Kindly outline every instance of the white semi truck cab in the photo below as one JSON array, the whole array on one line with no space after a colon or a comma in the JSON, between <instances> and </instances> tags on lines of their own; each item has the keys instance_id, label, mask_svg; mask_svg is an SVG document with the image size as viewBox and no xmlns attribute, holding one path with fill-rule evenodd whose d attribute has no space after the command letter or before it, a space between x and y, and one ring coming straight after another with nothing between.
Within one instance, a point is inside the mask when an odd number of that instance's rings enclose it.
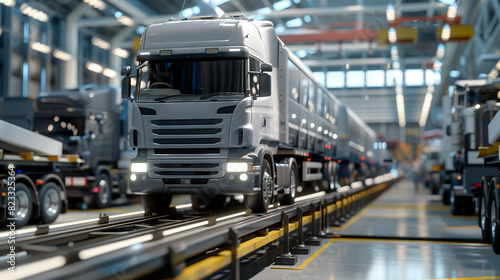
<instances>
[{"instance_id":1,"label":"white semi truck cab","mask_svg":"<svg viewBox=\"0 0 500 280\"><path fill-rule=\"evenodd\" d=\"M277 37L271 22L249 20L243 17L227 18L196 18L150 25L143 33L137 59L139 63L136 76L130 76L130 66L122 70L123 80L122 91L125 98L133 100L133 114L130 132L131 146L139 151L137 157L132 160L131 190L141 195L146 213L162 212L174 194L191 194L194 208L215 207L222 205L227 195L244 194L250 207L255 212L265 212L270 204L276 201L292 204L300 183L335 180L335 158L337 113L341 104L333 95L317 83L309 69L294 56Z\"/></svg>"}]
</instances>

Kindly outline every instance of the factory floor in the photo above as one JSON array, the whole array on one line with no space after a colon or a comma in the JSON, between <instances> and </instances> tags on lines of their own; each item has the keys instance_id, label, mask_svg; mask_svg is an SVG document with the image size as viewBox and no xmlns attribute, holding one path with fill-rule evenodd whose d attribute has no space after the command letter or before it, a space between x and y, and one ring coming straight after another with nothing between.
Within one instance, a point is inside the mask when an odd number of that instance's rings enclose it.
<instances>
[{"instance_id":1,"label":"factory floor","mask_svg":"<svg viewBox=\"0 0 500 280\"><path fill-rule=\"evenodd\" d=\"M401 180L377 199L339 227L329 227L339 237L322 240L322 245L312 247L309 255L300 256L297 264L291 267L271 265L255 275L252 279L317 279L346 280L382 279L386 280L415 279L456 279L467 280L500 279L500 255L496 255L489 244L481 244L481 235L476 216L451 216L449 206L443 205L439 195L430 195L430 191L421 185L417 190L411 180Z\"/></svg>"}]
</instances>

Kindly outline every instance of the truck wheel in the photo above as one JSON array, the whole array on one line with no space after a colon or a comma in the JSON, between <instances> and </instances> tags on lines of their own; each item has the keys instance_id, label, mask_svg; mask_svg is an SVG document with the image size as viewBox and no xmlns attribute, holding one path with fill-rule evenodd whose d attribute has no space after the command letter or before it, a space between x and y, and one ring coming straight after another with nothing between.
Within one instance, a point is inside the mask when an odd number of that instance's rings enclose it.
<instances>
[{"instance_id":1,"label":"truck wheel","mask_svg":"<svg viewBox=\"0 0 500 280\"><path fill-rule=\"evenodd\" d=\"M450 191L450 206L451 214L454 215L460 215L464 214L464 207L462 197L459 197L455 195L455 192L453 188Z\"/></svg>"},{"instance_id":2,"label":"truck wheel","mask_svg":"<svg viewBox=\"0 0 500 280\"><path fill-rule=\"evenodd\" d=\"M144 216L150 216L154 214L159 214L159 215L168 213L169 207L172 199L172 195L158 194L150 194L146 195L140 195L141 203L144 210Z\"/></svg>"},{"instance_id":3,"label":"truck wheel","mask_svg":"<svg viewBox=\"0 0 500 280\"><path fill-rule=\"evenodd\" d=\"M450 191L448 190L444 190L442 196L442 201L444 205L450 205Z\"/></svg>"},{"instance_id":4,"label":"truck wheel","mask_svg":"<svg viewBox=\"0 0 500 280\"><path fill-rule=\"evenodd\" d=\"M253 213L263 213L267 212L269 206L272 200L273 196L274 187L274 183L272 174L273 174L268 160L264 160L261 167L259 187L260 189L257 195L250 195L246 196L248 205L252 210Z\"/></svg>"},{"instance_id":5,"label":"truck wheel","mask_svg":"<svg viewBox=\"0 0 500 280\"><path fill-rule=\"evenodd\" d=\"M213 197L209 197L203 194L199 194L197 195L193 195L191 196L192 204L192 208L198 210L202 211L213 210L221 210L223 207L226 201L227 196L225 195L217 195Z\"/></svg>"},{"instance_id":6,"label":"truck wheel","mask_svg":"<svg viewBox=\"0 0 500 280\"><path fill-rule=\"evenodd\" d=\"M23 227L23 226L27 225L31 218L33 207L33 200L32 195L29 189L25 184L21 183L17 183L15 186L15 209L13 213L16 219L15 223L17 228ZM11 211L7 211L7 217L13 217L10 215ZM11 205L6 205L9 206Z\"/></svg>"},{"instance_id":7,"label":"truck wheel","mask_svg":"<svg viewBox=\"0 0 500 280\"><path fill-rule=\"evenodd\" d=\"M49 224L55 221L61 211L62 205L60 194L60 189L55 183L49 182L42 187L40 191L40 197L39 195L41 210L40 219L41 223L45 224Z\"/></svg>"},{"instance_id":8,"label":"truck wheel","mask_svg":"<svg viewBox=\"0 0 500 280\"><path fill-rule=\"evenodd\" d=\"M494 195L494 193L492 196L490 209L490 218L491 238L493 250L496 254L500 254L500 228L498 219L499 219L498 207L497 209L498 204Z\"/></svg>"},{"instance_id":9,"label":"truck wheel","mask_svg":"<svg viewBox=\"0 0 500 280\"><path fill-rule=\"evenodd\" d=\"M293 204L296 196L298 182L298 173L296 165L294 161L291 166L289 172L290 180L289 193L287 194L279 194L278 199L282 205L289 205Z\"/></svg>"},{"instance_id":10,"label":"truck wheel","mask_svg":"<svg viewBox=\"0 0 500 280\"><path fill-rule=\"evenodd\" d=\"M464 210L463 210L465 215L475 215L475 209L476 207L475 202L473 197L465 197L464 200Z\"/></svg>"},{"instance_id":11,"label":"truck wheel","mask_svg":"<svg viewBox=\"0 0 500 280\"><path fill-rule=\"evenodd\" d=\"M109 176L105 173L100 173L96 178L95 182L95 186L100 188L99 192L85 197L84 198L85 203L94 208L98 208L99 209L109 207L111 203L112 191L112 185Z\"/></svg>"},{"instance_id":12,"label":"truck wheel","mask_svg":"<svg viewBox=\"0 0 500 280\"><path fill-rule=\"evenodd\" d=\"M479 211L478 215L479 225L481 229L482 237L483 242L488 243L491 241L490 230L490 223L488 223L487 206L488 206L485 198L484 194L482 194L478 201L479 201L479 206L478 204Z\"/></svg>"}]
</instances>

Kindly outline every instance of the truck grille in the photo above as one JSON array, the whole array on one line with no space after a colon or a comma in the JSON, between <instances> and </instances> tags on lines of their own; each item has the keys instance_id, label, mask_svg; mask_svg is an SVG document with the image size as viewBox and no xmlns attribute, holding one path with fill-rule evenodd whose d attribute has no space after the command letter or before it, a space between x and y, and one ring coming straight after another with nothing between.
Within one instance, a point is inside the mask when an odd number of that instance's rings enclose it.
<instances>
[{"instance_id":1,"label":"truck grille","mask_svg":"<svg viewBox=\"0 0 500 280\"><path fill-rule=\"evenodd\" d=\"M235 106L230 103L222 105L216 103L190 104L181 103L168 110L162 110L162 104L143 105L143 107L149 106L156 111L157 115L142 115L145 126L145 146L148 151L148 162L152 164L149 175L154 178L162 179L165 184L184 186L189 185L193 186L206 184L211 179L221 178L226 175L225 167L227 159L229 136L228 131ZM175 118L193 111L194 118L181 119Z\"/></svg>"},{"instance_id":2,"label":"truck grille","mask_svg":"<svg viewBox=\"0 0 500 280\"><path fill-rule=\"evenodd\" d=\"M152 132L154 136L152 140L156 146L161 145L161 147L169 145L183 145L184 147L187 145L200 145L209 148L207 145L212 145L221 144L220 132L221 134L223 128L215 127L213 126L219 126L223 123L223 119L216 118L218 119L186 119L174 120L176 119L168 120L151 120L152 125L153 127Z\"/></svg>"}]
</instances>

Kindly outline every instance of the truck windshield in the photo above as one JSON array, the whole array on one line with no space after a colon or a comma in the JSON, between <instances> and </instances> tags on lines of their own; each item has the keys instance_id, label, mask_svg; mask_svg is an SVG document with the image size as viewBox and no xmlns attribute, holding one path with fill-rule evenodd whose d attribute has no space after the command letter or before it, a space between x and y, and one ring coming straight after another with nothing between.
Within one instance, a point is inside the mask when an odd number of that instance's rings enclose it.
<instances>
[{"instance_id":1,"label":"truck windshield","mask_svg":"<svg viewBox=\"0 0 500 280\"><path fill-rule=\"evenodd\" d=\"M210 101L216 99L241 99L244 97L245 71L245 59L226 59L224 60L195 60L149 61L149 65L139 70L139 78L140 82L138 100L151 102L152 101L191 101L195 100L206 101Z\"/></svg>"}]
</instances>

